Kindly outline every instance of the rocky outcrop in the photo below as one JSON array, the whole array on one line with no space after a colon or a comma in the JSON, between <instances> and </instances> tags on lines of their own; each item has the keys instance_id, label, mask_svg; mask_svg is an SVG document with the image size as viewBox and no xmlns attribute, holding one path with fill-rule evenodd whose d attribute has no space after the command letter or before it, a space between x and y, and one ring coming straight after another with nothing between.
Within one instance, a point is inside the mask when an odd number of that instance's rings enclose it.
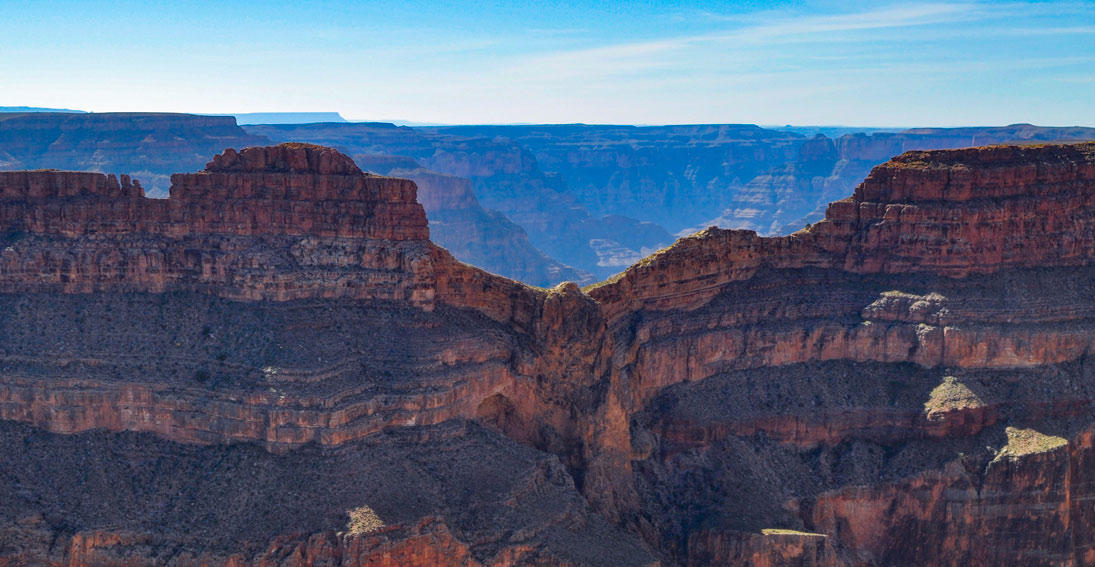
<instances>
[{"instance_id":1,"label":"rocky outcrop","mask_svg":"<svg viewBox=\"0 0 1095 567\"><path fill-rule=\"evenodd\" d=\"M422 266L429 263L428 232L424 213L415 200L415 186L410 181L364 176L351 160L330 150L291 145L272 148L251 148L239 154L227 150L199 174L174 175L170 200L144 199L139 187L104 175L43 172L0 173L5 201L0 216L5 226L6 244L0 256L0 288L7 292L63 292L199 290L228 298L286 300L313 297L377 297L405 299L427 306L434 301ZM261 246L263 239L279 242L276 246ZM347 261L358 270L347 271Z\"/></svg>"},{"instance_id":2,"label":"rocky outcrop","mask_svg":"<svg viewBox=\"0 0 1095 567\"><path fill-rule=\"evenodd\" d=\"M9 294L76 293L122 293L197 294L234 300L286 302L314 299L385 300L431 312L439 306L474 309L500 321L531 326L539 292L461 264L429 242L426 221L411 181L364 175L349 158L323 147L291 144L221 153L199 174L174 175L170 200L145 199L127 178L55 172L0 173L7 238L0 259L0 289ZM438 408L435 417L415 416L416 423L435 423L458 416L474 417L474 403L463 388L496 388L513 377L499 369L482 371L477 381L449 383L457 390L429 393L430 402L360 400L354 389L328 396L296 398L291 405L278 390L207 392L201 386L188 392L166 384L164 377L114 384L95 369L104 362L97 353L72 354L94 369L77 379L60 380L44 391L34 379L14 379L4 385L1 415L9 419L26 419L45 429L70 433L92 429L155 431L175 440L214 443L234 439L261 440L273 449L313 442L336 444L369 435L404 419L390 412L400 405L422 403ZM229 372L269 374L274 381L291 384L353 373L361 357L340 352L328 364L235 368ZM497 346L463 344L464 348L432 353L441 371L471 357L482 362L507 355ZM39 367L39 372L67 374L51 356L26 358L13 349L9 361ZM250 331L242 325L224 331L240 339ZM176 358L166 347L173 339L161 335L163 357ZM194 376L207 376L210 369L193 367ZM88 407L89 392L104 402ZM124 309L124 299L103 302ZM130 312L131 325L143 314ZM115 355L126 351L119 343Z\"/></svg>"},{"instance_id":3,"label":"rocky outcrop","mask_svg":"<svg viewBox=\"0 0 1095 567\"><path fill-rule=\"evenodd\" d=\"M0 177L6 231L0 268L0 410L10 463L1 464L0 528L19 544L5 557L136 563L169 552L214 565L457 561L461 565L652 565L817 565L868 566L914 561L923 565L1085 565L1092 560L1092 451L1095 332L1094 226L1095 144L1011 147L908 153L874 170L851 198L831 204L827 219L790 236L766 239L752 232L714 229L683 239L604 284L583 291L572 283L541 291L464 265L430 242L413 183L363 174L349 158L326 148L294 144L221 153L203 172L175 176L170 199L152 202L131 179L33 171ZM388 528L370 534L340 535L347 511L367 505ZM122 479L110 508L78 499L107 479ZM80 462L92 488L78 487L49 462ZM222 482L242 475L248 482L230 495ZM814 157L825 160L831 149L819 141Z\"/></svg>"},{"instance_id":4,"label":"rocky outcrop","mask_svg":"<svg viewBox=\"0 0 1095 567\"><path fill-rule=\"evenodd\" d=\"M601 361L603 323L573 329L564 323L584 303L588 321L598 321L597 306L574 285L549 293L467 266L429 242L425 216L411 181L364 175L348 157L323 147L290 144L221 153L200 173L175 175L169 200L146 199L132 180L49 171L0 174L4 197L3 299L9 302L0 365L0 418L67 435L97 430L149 433L172 441L211 447L251 441L280 456L309 445L337 448L383 439L388 428L419 428L473 418L532 446L550 447L575 470L617 471L627 446L606 444L592 423L576 424L570 420L579 391L607 379ZM648 565L654 560L635 541L592 513L561 466L506 496L502 511L528 497L541 498L545 482L558 483L571 502L557 513L549 506L524 512L530 523L508 544L496 531L517 527L512 522L472 529L483 520L480 502L468 502L470 512L449 511L443 521L463 512L474 535L458 541L412 531L395 531L392 544L368 546L314 531L340 512L309 507L313 522L263 556L248 551L238 563L304 565L337 557L348 565L373 564L374 555L388 561L430 561L472 547L467 565L599 564L593 539L578 546L570 533L611 540L619 565ZM95 540L73 539L64 561L144 561L170 547L200 558L215 552L206 538L150 541L158 529L89 518L71 524ZM430 481L406 479L388 488L419 500L435 497ZM469 449L469 474L481 476L498 465L479 447ZM287 533L288 526L273 524L247 541L266 542ZM608 411L601 400L580 402L591 417ZM51 524L51 543L70 528ZM139 494L152 489L138 477L131 489ZM237 561L230 545L227 554L207 562ZM610 429L617 443L627 443L617 424ZM610 472L593 472L587 482L600 483ZM22 501L12 511L42 511ZM255 495L282 490L275 481ZM423 518L413 511L402 524Z\"/></svg>"},{"instance_id":5,"label":"rocky outcrop","mask_svg":"<svg viewBox=\"0 0 1095 567\"><path fill-rule=\"evenodd\" d=\"M772 555L789 564L878 565L914 563L920 565L1084 565L1088 560L1091 532L1070 517L1085 517L1090 486L1082 479L1092 415L1089 358L1092 353L1090 230L1094 145L999 147L943 152L910 152L875 169L850 199L830 205L827 219L789 237L761 238L750 232L710 230L689 238L590 292L608 311L610 334L633 340L623 372L643 409L632 424L633 467L645 517L656 519L646 538L687 564L770 564ZM807 555L791 555L776 542L757 552L758 533L772 529L824 535ZM1035 440L1018 450L1012 428ZM1022 531L1005 542L993 538Z\"/></svg>"},{"instance_id":6,"label":"rocky outcrop","mask_svg":"<svg viewBox=\"0 0 1095 567\"><path fill-rule=\"evenodd\" d=\"M658 301L671 298L679 308L727 283L750 279L759 269L836 268L855 274L922 273L956 277L1020 267L1085 265L1091 253L1089 222L1092 144L1039 147L1004 146L948 152L909 152L874 170L851 198L830 204L826 220L788 237L763 238L750 231L726 231L714 229L680 240L677 245L642 262L608 284L597 287L593 293L600 301L613 306L625 298L633 307L637 302L659 309Z\"/></svg>"}]
</instances>

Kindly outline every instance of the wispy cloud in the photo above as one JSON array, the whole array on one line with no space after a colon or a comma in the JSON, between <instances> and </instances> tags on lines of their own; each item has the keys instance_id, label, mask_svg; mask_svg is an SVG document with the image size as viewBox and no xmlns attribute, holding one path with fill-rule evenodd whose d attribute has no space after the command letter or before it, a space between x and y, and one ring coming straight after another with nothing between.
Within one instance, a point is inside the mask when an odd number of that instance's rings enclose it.
<instances>
[{"instance_id":1,"label":"wispy cloud","mask_svg":"<svg viewBox=\"0 0 1095 567\"><path fill-rule=\"evenodd\" d=\"M974 15L977 11L977 5L964 3L944 3L886 7L862 12L832 15L806 16L753 26L723 34L701 37L707 39L766 42L800 38L804 36L842 32L900 28L935 24L944 22L949 23Z\"/></svg>"},{"instance_id":2,"label":"wispy cloud","mask_svg":"<svg viewBox=\"0 0 1095 567\"><path fill-rule=\"evenodd\" d=\"M1079 75L1059 76L1052 78L1058 82L1080 84L1095 84L1095 73L1090 75Z\"/></svg>"},{"instance_id":3,"label":"wispy cloud","mask_svg":"<svg viewBox=\"0 0 1095 567\"><path fill-rule=\"evenodd\" d=\"M991 38L1080 35L1095 33L1095 25L1032 27L1022 15L1034 16L1047 14L1045 5L960 2L897 5L839 14L805 15L783 12L763 12L763 18L755 19L758 15L723 17L709 13L700 13L699 17L737 24L722 30L636 42L624 42L584 49L566 49L523 57L503 69L510 79L519 82L552 83L584 78L603 79L640 76L660 72L681 74L703 66L720 68L727 72L745 72L758 65L773 66L780 60L789 61L794 69L812 60L836 62L865 57L875 59L877 68L893 68L905 52L897 45L929 40L942 41L972 37ZM842 53L803 53L801 48L785 52L780 48L812 43L829 50L838 45L869 44L869 51L844 49ZM1084 14L1085 7L1070 5L1065 9Z\"/></svg>"},{"instance_id":4,"label":"wispy cloud","mask_svg":"<svg viewBox=\"0 0 1095 567\"><path fill-rule=\"evenodd\" d=\"M686 50L717 46L721 48L751 48L824 39L833 40L832 34L923 26L943 22L952 23L964 17L972 17L976 10L976 4L951 3L933 4L889 7L854 13L818 16L801 16L752 24L722 31L637 42L626 42L591 48L561 51L528 57L512 67L514 76L532 80L555 81L584 76L616 76L673 67L687 67L687 61L681 62L680 55Z\"/></svg>"}]
</instances>

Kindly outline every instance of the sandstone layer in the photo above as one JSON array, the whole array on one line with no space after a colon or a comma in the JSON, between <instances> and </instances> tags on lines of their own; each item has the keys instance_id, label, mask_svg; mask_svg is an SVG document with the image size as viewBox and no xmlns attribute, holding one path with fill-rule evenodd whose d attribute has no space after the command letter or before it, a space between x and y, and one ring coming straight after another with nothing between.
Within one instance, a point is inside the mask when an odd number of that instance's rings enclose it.
<instances>
[{"instance_id":1,"label":"sandstone layer","mask_svg":"<svg viewBox=\"0 0 1095 567\"><path fill-rule=\"evenodd\" d=\"M11 564L338 565L844 565L1087 565L1095 561L1094 413L1095 285L1095 144L909 152L876 169L849 199L831 204L826 219L788 237L763 238L750 231L707 230L648 258L613 280L583 291L573 283L542 291L463 265L432 243L412 182L363 174L348 157L318 146L291 145L222 152L199 173L174 176L170 200L146 200L132 179L45 171L0 174L0 208L6 228L0 265L0 415L7 455L0 487L0 560ZM374 510L384 529L348 534L351 510Z\"/></svg>"}]
</instances>

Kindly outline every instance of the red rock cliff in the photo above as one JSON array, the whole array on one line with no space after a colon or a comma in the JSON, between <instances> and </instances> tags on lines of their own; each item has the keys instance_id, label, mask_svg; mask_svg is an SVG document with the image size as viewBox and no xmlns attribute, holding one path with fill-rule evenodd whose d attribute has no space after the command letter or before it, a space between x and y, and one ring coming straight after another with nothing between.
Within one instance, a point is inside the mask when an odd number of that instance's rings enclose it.
<instances>
[{"instance_id":1,"label":"red rock cliff","mask_svg":"<svg viewBox=\"0 0 1095 567\"><path fill-rule=\"evenodd\" d=\"M1 214L9 239L0 257L0 289L7 291L62 291L67 292L196 290L237 299L289 300L310 297L378 297L409 300L428 307L433 300L427 265L430 252L425 214L415 200L415 184L405 180L365 176L348 158L332 150L313 146L290 145L225 152L215 158L202 173L174 175L170 200L145 199L139 186L104 175L46 171L0 173ZM272 239L286 250L273 253L271 246L255 246L260 239Z\"/></svg>"},{"instance_id":2,"label":"red rock cliff","mask_svg":"<svg viewBox=\"0 0 1095 567\"><path fill-rule=\"evenodd\" d=\"M1091 448L1095 299L1090 260L1095 251L1095 144L908 153L876 169L850 199L833 203L825 220L789 237L761 238L751 232L710 230L683 240L586 293L571 284L542 292L461 264L431 243L411 182L363 175L344 155L316 146L292 145L224 152L197 174L175 175L170 200L146 200L131 180L37 171L0 175L5 231L0 263L0 300L7 303L0 374L0 418L60 433L137 431L188 444L263 443L277 464L314 444L339 453L332 467L367 447L387 447L399 431L421 431L451 420L474 420L513 440L559 457L570 476L544 465L513 467L521 482L497 498L538 518L506 536L484 528L474 503L445 509L455 540L402 500L391 505L407 538L472 557L463 564L499 564L532 551L547 566L569 561L551 541L600 533L621 546L617 564L648 564L651 558L628 541L637 534L669 565L879 565L914 556L922 565L1085 565L1091 559ZM374 549L403 549L398 543L340 538L325 524L277 549L288 566ZM601 516L535 499L549 487L579 492ZM400 480L390 490L436 500L430 480L385 469ZM73 540L71 552L122 545L109 529L84 527L90 547ZM342 502L305 507L329 524ZM590 532L602 517L631 531ZM467 448L477 452L502 438L486 436ZM272 526L255 538L285 534L285 526ZM466 465L480 476L492 471L478 461ZM413 452L386 463L425 459ZM994 533L1023 533L1005 542Z\"/></svg>"}]
</instances>

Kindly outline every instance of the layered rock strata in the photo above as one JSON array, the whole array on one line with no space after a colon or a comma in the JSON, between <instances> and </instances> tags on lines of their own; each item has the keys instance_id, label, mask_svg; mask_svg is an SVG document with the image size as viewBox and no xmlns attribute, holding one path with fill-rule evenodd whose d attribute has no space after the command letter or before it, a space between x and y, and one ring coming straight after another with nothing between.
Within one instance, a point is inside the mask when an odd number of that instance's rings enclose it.
<instances>
[{"instance_id":1,"label":"layered rock strata","mask_svg":"<svg viewBox=\"0 0 1095 567\"><path fill-rule=\"evenodd\" d=\"M831 139L821 134L801 144L798 159L757 176L729 196L725 209L718 217L699 226L698 230L710 225L757 230L760 234L777 235L787 234L824 218L826 205L851 193L873 168L907 151L918 150L952 149L991 144L1020 144L1091 140L1095 139L1095 129L1080 127L1041 127L1028 124L1017 124L1003 127L940 128L911 129L899 132L849 133Z\"/></svg>"},{"instance_id":2,"label":"layered rock strata","mask_svg":"<svg viewBox=\"0 0 1095 567\"><path fill-rule=\"evenodd\" d=\"M1086 476L1095 386L1088 361L1095 343L1090 263L1094 145L999 147L943 152L911 152L875 169L850 199L830 205L827 219L789 237L761 238L750 232L710 230L682 241L589 293L608 310L609 332L631 348L618 364L639 411L632 419L633 476L648 526L640 522L647 539L682 563L709 565L1085 565L1091 561L1090 486ZM1013 428L1039 441L1013 451ZM774 529L784 540L760 537Z\"/></svg>"},{"instance_id":3,"label":"layered rock strata","mask_svg":"<svg viewBox=\"0 0 1095 567\"><path fill-rule=\"evenodd\" d=\"M276 468L268 484L245 489L238 502L266 519L220 542L210 535L184 536L199 522L236 526L215 506L190 517L145 510L137 521L90 503L64 522L55 514L73 508L78 487L62 489L48 506L34 471L53 470L43 463L12 461L4 486L6 538L27 543L4 552L11 561L134 564L172 548L175 564L369 564L397 557L411 565L454 557L459 565L890 565L912 558L920 565L1086 565L1095 559L1091 479L1095 329L1094 248L1095 144L910 152L876 169L850 199L831 204L827 219L788 237L762 238L748 231L707 230L649 258L608 283L583 291L572 283L541 291L461 264L429 242L424 216L409 182L363 175L347 157L321 147L293 145L224 152L198 174L174 176L171 199L151 203L132 180L53 172L22 172L0 176L3 220L0 410L12 447L46 443L39 453L77 460L106 477L120 476L57 433L92 436L134 460L133 471L145 471L149 452L192 455L180 471L236 458L240 467ZM172 488L199 500L220 485L195 486L166 473L126 485L139 501L165 502ZM393 528L373 534L338 535L348 511L366 504ZM403 437L419 435L467 452L456 470L428 457ZM260 511L272 493L305 503L292 515ZM504 460L497 491L470 482ZM310 493L321 477L341 489L335 500ZM416 462L414 475L376 463ZM382 471L359 479L364 461Z\"/></svg>"},{"instance_id":4,"label":"layered rock strata","mask_svg":"<svg viewBox=\"0 0 1095 567\"><path fill-rule=\"evenodd\" d=\"M116 113L0 112L0 170L23 170L43 168L70 170L123 173L141 178L152 196L165 197L172 173L200 168L211 156L229 146L239 147L260 145L270 142L266 138L249 134L239 127L232 116L204 116L164 113Z\"/></svg>"}]
</instances>

